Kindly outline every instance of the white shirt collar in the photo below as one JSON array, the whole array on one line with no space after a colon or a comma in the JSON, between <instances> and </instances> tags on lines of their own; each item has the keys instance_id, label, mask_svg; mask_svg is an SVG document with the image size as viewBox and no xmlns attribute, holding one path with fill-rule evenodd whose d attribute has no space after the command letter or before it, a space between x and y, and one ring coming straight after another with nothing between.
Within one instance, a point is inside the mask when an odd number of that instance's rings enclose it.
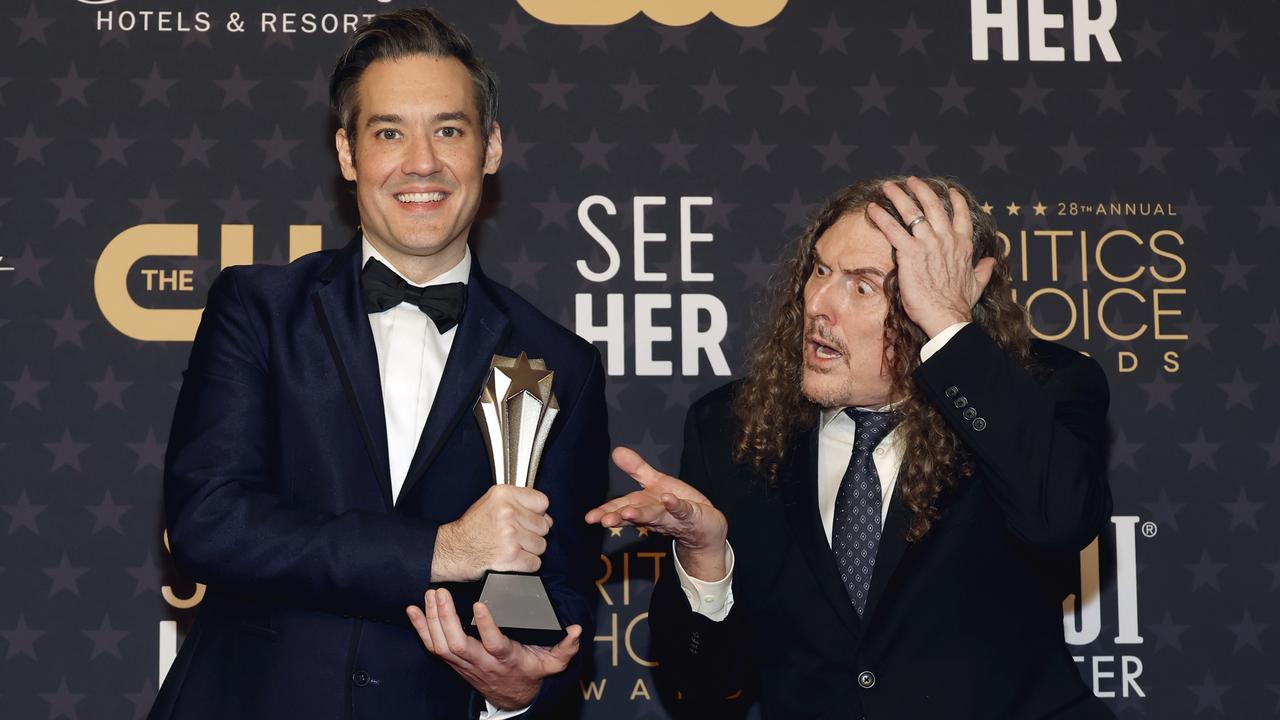
<instances>
[{"instance_id":1,"label":"white shirt collar","mask_svg":"<svg viewBox=\"0 0 1280 720\"><path fill-rule=\"evenodd\" d=\"M834 420L842 416L847 407L839 407L820 410L819 429L824 430ZM884 412L892 409L901 403L901 401L896 401L876 408L862 407L858 407L855 409L877 412Z\"/></svg>"},{"instance_id":2,"label":"white shirt collar","mask_svg":"<svg viewBox=\"0 0 1280 720\"><path fill-rule=\"evenodd\" d=\"M374 248L367 238L362 235L362 268L371 258L376 259L386 266L411 285L418 287L446 284L455 282L468 283L472 261L468 243L464 248L464 256L456 265L426 283L422 285L414 283L406 278Z\"/></svg>"}]
</instances>

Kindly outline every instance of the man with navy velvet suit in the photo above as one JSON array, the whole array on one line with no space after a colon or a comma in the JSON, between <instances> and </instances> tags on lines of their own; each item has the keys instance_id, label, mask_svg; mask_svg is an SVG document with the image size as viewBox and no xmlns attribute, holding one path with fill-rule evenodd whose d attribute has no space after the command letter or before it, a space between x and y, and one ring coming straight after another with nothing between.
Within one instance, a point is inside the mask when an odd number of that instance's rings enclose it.
<instances>
[{"instance_id":1,"label":"man with navy velvet suit","mask_svg":"<svg viewBox=\"0 0 1280 720\"><path fill-rule=\"evenodd\" d=\"M1111 510L1103 441L1108 400L1106 379L1096 362L1068 348L1031 338L1023 310L1011 300L1011 276L993 223L968 191L946 178L894 178L855 183L835 194L810 223L775 279L773 312L765 322L742 379L714 391L689 408L679 479L662 474L627 448L614 451L615 462L644 487L590 511L586 519L611 527L628 524L663 532L675 541L652 596L649 619L662 694L678 717L733 717L758 699L767 717L866 720L1097 720L1114 717L1082 681L1063 638L1061 599L1075 585L1078 553L1105 525Z\"/></svg>"},{"instance_id":2,"label":"man with navy velvet suit","mask_svg":"<svg viewBox=\"0 0 1280 720\"><path fill-rule=\"evenodd\" d=\"M284 267L228 268L212 286L179 397L166 458L165 504L173 556L183 574L208 586L208 593L157 698L152 718L505 718L549 706L570 681L563 671L576 655L582 627L594 627L591 579L600 540L580 519L604 495L608 444L601 364L595 349L483 274L467 244L486 175L496 172L502 155L495 82L464 36L428 10L405 10L376 17L359 30L334 70L330 91L340 125L335 142L342 175L355 184L362 234L341 250L312 254ZM536 489L495 486L473 407L494 355L520 354L546 360L560 407L540 464ZM540 573L568 636L553 648L529 647L505 638L478 597L478 581L487 570ZM480 639L463 633L474 617Z\"/></svg>"}]
</instances>

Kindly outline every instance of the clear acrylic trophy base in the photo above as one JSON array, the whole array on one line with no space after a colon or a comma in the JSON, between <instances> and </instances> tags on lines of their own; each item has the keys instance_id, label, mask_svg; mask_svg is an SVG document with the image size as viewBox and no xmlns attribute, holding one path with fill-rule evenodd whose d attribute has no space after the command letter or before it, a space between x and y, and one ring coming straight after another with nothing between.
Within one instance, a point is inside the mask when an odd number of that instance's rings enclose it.
<instances>
[{"instance_id":1,"label":"clear acrylic trophy base","mask_svg":"<svg viewBox=\"0 0 1280 720\"><path fill-rule=\"evenodd\" d=\"M518 642L528 645L553 646L559 643L566 635L547 596L547 592L540 578L533 574L491 572L486 573L480 599L490 611L496 623L505 635ZM465 630L469 634L478 638L478 630L473 621Z\"/></svg>"}]
</instances>

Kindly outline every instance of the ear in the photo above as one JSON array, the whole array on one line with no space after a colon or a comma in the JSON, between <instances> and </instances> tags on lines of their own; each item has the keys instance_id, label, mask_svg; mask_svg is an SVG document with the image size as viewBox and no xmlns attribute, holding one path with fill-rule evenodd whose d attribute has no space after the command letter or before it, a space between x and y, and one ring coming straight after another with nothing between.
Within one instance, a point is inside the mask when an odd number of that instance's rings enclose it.
<instances>
[{"instance_id":1,"label":"ear","mask_svg":"<svg viewBox=\"0 0 1280 720\"><path fill-rule=\"evenodd\" d=\"M501 132L500 126L498 122L494 121L489 132L488 140L488 144L485 155L483 168L486 175L493 174L497 171L500 165L503 152Z\"/></svg>"},{"instance_id":2,"label":"ear","mask_svg":"<svg viewBox=\"0 0 1280 720\"><path fill-rule=\"evenodd\" d=\"M335 144L337 157L344 179L353 182L357 180L356 166L354 161L353 150L351 146L350 141L344 128L339 128L335 135Z\"/></svg>"}]
</instances>

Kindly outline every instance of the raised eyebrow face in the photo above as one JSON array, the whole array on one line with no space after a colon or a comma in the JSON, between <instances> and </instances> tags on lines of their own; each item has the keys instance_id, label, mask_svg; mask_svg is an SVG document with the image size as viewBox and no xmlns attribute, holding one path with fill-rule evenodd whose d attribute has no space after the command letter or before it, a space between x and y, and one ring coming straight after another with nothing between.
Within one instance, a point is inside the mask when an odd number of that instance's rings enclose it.
<instances>
[{"instance_id":1,"label":"raised eyebrow face","mask_svg":"<svg viewBox=\"0 0 1280 720\"><path fill-rule=\"evenodd\" d=\"M863 277L874 279L878 285L882 283L887 274L883 269L873 266L863 266L852 268L838 268L843 275ZM815 265L821 265L831 269L835 269L831 263L827 262L815 249Z\"/></svg>"}]
</instances>

